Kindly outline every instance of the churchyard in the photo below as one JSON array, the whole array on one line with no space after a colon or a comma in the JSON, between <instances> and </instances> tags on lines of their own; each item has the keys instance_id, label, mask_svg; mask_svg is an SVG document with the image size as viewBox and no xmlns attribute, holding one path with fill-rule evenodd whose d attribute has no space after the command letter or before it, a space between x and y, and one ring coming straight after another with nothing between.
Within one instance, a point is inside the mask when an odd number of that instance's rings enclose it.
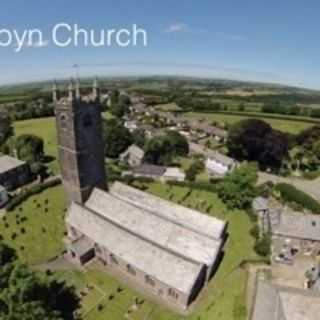
<instances>
[{"instance_id":1,"label":"churchyard","mask_svg":"<svg viewBox=\"0 0 320 320\"><path fill-rule=\"evenodd\" d=\"M159 183L153 183L146 186L150 192L164 198L196 209L229 221L229 238L226 246L226 254L218 271L193 307L190 316L183 317L165 309L165 308L154 303L147 297L143 297L122 283L103 272L94 270L95 266L91 266L83 272L76 270L59 271L55 276L66 279L68 283L75 286L82 300L82 312L84 320L123 319L129 310L128 319L176 320L180 319L195 320L201 319L206 320L213 319L230 320L234 319L234 314L242 314L245 307L245 299L247 271L239 265L246 259L257 259L253 249L253 240L248 233L252 225L247 213L240 211L229 211L214 193L202 191L191 191L183 187L173 187ZM8 240L17 251L21 261L31 265L43 264L60 254L63 250L64 222L64 216L65 200L62 187L58 186L47 190L39 195L30 198L14 211L7 214L5 219L0 222L0 231L3 238ZM240 316L235 319L244 319L244 316Z\"/></svg>"}]
</instances>

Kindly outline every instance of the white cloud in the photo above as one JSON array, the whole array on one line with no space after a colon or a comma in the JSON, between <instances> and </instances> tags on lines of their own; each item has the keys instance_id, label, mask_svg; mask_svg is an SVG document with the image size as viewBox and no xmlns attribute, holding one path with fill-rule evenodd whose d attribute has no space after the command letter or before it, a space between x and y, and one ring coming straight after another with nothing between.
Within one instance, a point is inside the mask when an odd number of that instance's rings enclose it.
<instances>
[{"instance_id":1,"label":"white cloud","mask_svg":"<svg viewBox=\"0 0 320 320\"><path fill-rule=\"evenodd\" d=\"M163 32L166 33L189 33L198 34L207 32L203 29L197 28L192 27L187 24L183 23L174 23L165 28Z\"/></svg>"}]
</instances>

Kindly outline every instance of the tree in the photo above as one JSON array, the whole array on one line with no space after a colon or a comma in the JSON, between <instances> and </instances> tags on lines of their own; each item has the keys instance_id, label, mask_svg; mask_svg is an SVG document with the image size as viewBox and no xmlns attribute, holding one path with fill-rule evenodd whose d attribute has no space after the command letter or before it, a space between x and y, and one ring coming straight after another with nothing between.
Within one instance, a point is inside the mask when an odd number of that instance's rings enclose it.
<instances>
[{"instance_id":1,"label":"tree","mask_svg":"<svg viewBox=\"0 0 320 320\"><path fill-rule=\"evenodd\" d=\"M268 234L264 234L261 238L257 240L255 244L254 249L258 255L259 254L261 256L266 257L270 255L271 251L271 236Z\"/></svg>"},{"instance_id":2,"label":"tree","mask_svg":"<svg viewBox=\"0 0 320 320\"><path fill-rule=\"evenodd\" d=\"M35 273L28 270L27 267L19 264L6 264L0 271L0 318L4 320L18 319L25 320L73 320L75 311L79 308L79 299L76 294L74 288L69 287L63 282L58 282L55 280L50 280L46 277L40 277Z\"/></svg>"},{"instance_id":3,"label":"tree","mask_svg":"<svg viewBox=\"0 0 320 320\"><path fill-rule=\"evenodd\" d=\"M128 129L124 127L123 123L117 119L111 119L109 120L105 120L103 124L103 137L105 145L105 152L106 156L112 158L116 158L130 146L133 142L133 138L131 134Z\"/></svg>"},{"instance_id":4,"label":"tree","mask_svg":"<svg viewBox=\"0 0 320 320\"><path fill-rule=\"evenodd\" d=\"M126 95L120 95L119 91L117 90L111 92L111 103L110 110L112 114L118 118L120 118L122 117L129 112L129 107L131 103L130 97Z\"/></svg>"},{"instance_id":5,"label":"tree","mask_svg":"<svg viewBox=\"0 0 320 320\"><path fill-rule=\"evenodd\" d=\"M16 259L16 255L15 250L9 247L5 244L1 242L0 243L0 267L2 267L7 264L12 262Z\"/></svg>"},{"instance_id":6,"label":"tree","mask_svg":"<svg viewBox=\"0 0 320 320\"><path fill-rule=\"evenodd\" d=\"M16 141L15 145L19 159L26 161L32 164L33 163L42 161L44 154L44 144L43 139L34 135L25 134L18 137Z\"/></svg>"},{"instance_id":7,"label":"tree","mask_svg":"<svg viewBox=\"0 0 320 320\"><path fill-rule=\"evenodd\" d=\"M179 133L175 131L169 131L163 135L155 137L149 140L147 144L145 149L146 153L145 154L145 158L146 162L157 165L168 165L172 161L173 157L178 156L186 156L189 152L189 146L186 138Z\"/></svg>"},{"instance_id":8,"label":"tree","mask_svg":"<svg viewBox=\"0 0 320 320\"><path fill-rule=\"evenodd\" d=\"M137 129L132 132L133 140L134 144L135 144L141 148L143 148L145 146L146 142L146 137L145 133L143 129Z\"/></svg>"},{"instance_id":9,"label":"tree","mask_svg":"<svg viewBox=\"0 0 320 320\"><path fill-rule=\"evenodd\" d=\"M232 173L228 174L217 186L217 191L218 195L226 204L228 208L235 209L246 209L251 207L253 199L256 195L255 187L258 177L257 172L258 170L256 164L248 164L235 169Z\"/></svg>"},{"instance_id":10,"label":"tree","mask_svg":"<svg viewBox=\"0 0 320 320\"><path fill-rule=\"evenodd\" d=\"M0 146L3 145L10 136L13 135L13 129L12 122L8 114L4 112L0 112Z\"/></svg>"},{"instance_id":11,"label":"tree","mask_svg":"<svg viewBox=\"0 0 320 320\"><path fill-rule=\"evenodd\" d=\"M202 160L198 159L193 162L192 163L186 171L186 180L192 182L196 180L196 176L204 169L204 163Z\"/></svg>"},{"instance_id":12,"label":"tree","mask_svg":"<svg viewBox=\"0 0 320 320\"><path fill-rule=\"evenodd\" d=\"M238 122L229 131L228 148L231 155L240 161L245 160L253 162L258 162L261 168L266 168L279 169L284 159L287 157L289 148L289 141L288 136L281 132L273 130L269 124L261 120L255 119L249 119Z\"/></svg>"}]
</instances>

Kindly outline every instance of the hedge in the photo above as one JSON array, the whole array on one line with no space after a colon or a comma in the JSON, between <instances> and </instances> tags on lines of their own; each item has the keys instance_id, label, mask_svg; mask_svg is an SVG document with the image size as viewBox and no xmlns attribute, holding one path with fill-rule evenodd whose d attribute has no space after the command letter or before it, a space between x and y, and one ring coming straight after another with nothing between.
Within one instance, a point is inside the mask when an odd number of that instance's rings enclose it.
<instances>
[{"instance_id":1,"label":"hedge","mask_svg":"<svg viewBox=\"0 0 320 320\"><path fill-rule=\"evenodd\" d=\"M316 214L320 214L320 203L310 196L302 191L289 184L284 183L280 183L275 186L275 190L279 191L283 200L290 203L295 203L312 212Z\"/></svg>"},{"instance_id":2,"label":"hedge","mask_svg":"<svg viewBox=\"0 0 320 320\"><path fill-rule=\"evenodd\" d=\"M12 211L23 202L32 196L40 193L47 189L58 185L62 183L60 178L55 178L55 179L32 186L22 191L22 193L15 196L10 200L6 206L6 210L9 212Z\"/></svg>"}]
</instances>

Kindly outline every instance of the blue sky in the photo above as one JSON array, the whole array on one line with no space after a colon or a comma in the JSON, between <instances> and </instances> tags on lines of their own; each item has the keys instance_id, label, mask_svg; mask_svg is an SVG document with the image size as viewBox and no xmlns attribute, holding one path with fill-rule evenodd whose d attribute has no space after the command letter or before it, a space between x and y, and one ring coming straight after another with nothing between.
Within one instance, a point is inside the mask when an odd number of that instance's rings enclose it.
<instances>
[{"instance_id":1,"label":"blue sky","mask_svg":"<svg viewBox=\"0 0 320 320\"><path fill-rule=\"evenodd\" d=\"M16 0L3 0L1 4L0 19L0 28L22 30L39 27L50 40L52 27L58 23L63 22L97 30L115 28L129 28L134 23L148 31L148 47L130 47L124 48L114 47L86 48L82 46L77 47L59 48L49 41L42 47L24 47L21 52L15 54L13 46L0 48L0 84L32 80L38 80L73 76L74 72L71 66L78 63L80 75L140 75L157 74L228 78L284 83L320 89L320 44L319 40L320 22L319 16L320 4L319 0L273 0L265 1L259 0L225 1L207 0L163 0L159 1L145 0L97 0L85 1L57 0L53 1L33 0L28 1Z\"/></svg>"}]
</instances>

